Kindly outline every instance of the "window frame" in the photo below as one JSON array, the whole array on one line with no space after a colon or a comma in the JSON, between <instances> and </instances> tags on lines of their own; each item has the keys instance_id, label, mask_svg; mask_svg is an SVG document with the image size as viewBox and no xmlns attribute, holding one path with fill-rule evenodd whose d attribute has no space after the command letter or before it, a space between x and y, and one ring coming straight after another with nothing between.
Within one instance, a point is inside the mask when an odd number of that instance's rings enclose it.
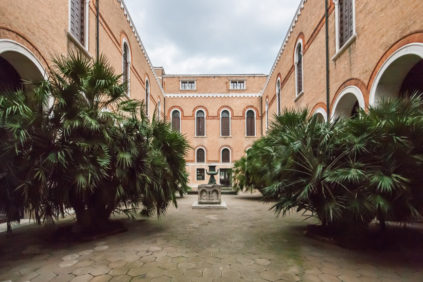
<instances>
[{"instance_id":1,"label":"window frame","mask_svg":"<svg viewBox=\"0 0 423 282\"><path fill-rule=\"evenodd\" d=\"M182 115L180 110L178 109L173 109L171 112L171 116L170 114L171 120L171 127L173 124L173 114L176 110L179 114L179 131L177 132L181 133L181 119ZM173 128L172 126L172 130L174 130Z\"/></svg>"},{"instance_id":2,"label":"window frame","mask_svg":"<svg viewBox=\"0 0 423 282\"><path fill-rule=\"evenodd\" d=\"M90 7L89 9L90 1L92 0L80 0L85 2L84 3L84 42L81 42L72 32L72 23L71 19L72 15L72 10L71 8L72 4L72 0L68 0L68 33L72 38L75 41L87 52L88 52L89 42L89 18L90 12L89 14Z\"/></svg>"},{"instance_id":3,"label":"window frame","mask_svg":"<svg viewBox=\"0 0 423 282\"><path fill-rule=\"evenodd\" d=\"M196 180L199 181L205 181L206 179L205 174L206 176L206 173L205 168L197 168L196 171ZM202 175L203 179L199 179L199 171L202 171Z\"/></svg>"},{"instance_id":4,"label":"window frame","mask_svg":"<svg viewBox=\"0 0 423 282\"><path fill-rule=\"evenodd\" d=\"M207 135L206 127L207 121L206 123L207 117L207 113L205 109L201 108L200 108L195 111L195 117L194 115L195 121L195 137L206 137ZM204 135L198 135L197 132L197 115L199 111L202 111L204 114Z\"/></svg>"},{"instance_id":5,"label":"window frame","mask_svg":"<svg viewBox=\"0 0 423 282\"><path fill-rule=\"evenodd\" d=\"M295 88L296 96L294 97L299 98L304 92L304 46L303 41L300 37L297 42L295 46L294 56L295 74ZM301 46L301 91L298 91L298 66L299 62L298 57L298 47Z\"/></svg>"},{"instance_id":6,"label":"window frame","mask_svg":"<svg viewBox=\"0 0 423 282\"><path fill-rule=\"evenodd\" d=\"M247 84L246 80L239 79L237 80L233 79L235 80L230 80L229 85L229 89L232 90L246 90L247 88ZM237 83L235 84L240 85L241 82L243 84L243 88L237 88L239 87L233 88L232 85L233 83Z\"/></svg>"},{"instance_id":7,"label":"window frame","mask_svg":"<svg viewBox=\"0 0 423 282\"><path fill-rule=\"evenodd\" d=\"M220 163L223 164L231 164L232 162L232 151L230 147L225 147L227 146L223 147L222 147L220 151ZM229 152L229 160L228 162L224 162L223 159L223 152L224 150L228 150Z\"/></svg>"},{"instance_id":8,"label":"window frame","mask_svg":"<svg viewBox=\"0 0 423 282\"><path fill-rule=\"evenodd\" d=\"M277 108L277 115L280 115L281 113L281 108L280 110L281 102L281 80L279 76L276 83L276 92Z\"/></svg>"},{"instance_id":9,"label":"window frame","mask_svg":"<svg viewBox=\"0 0 423 282\"><path fill-rule=\"evenodd\" d=\"M207 162L207 152L205 148L206 147L200 146L195 149L195 163L198 164L206 164ZM204 151L204 162L199 162L198 159L198 150L200 150L200 149Z\"/></svg>"},{"instance_id":10,"label":"window frame","mask_svg":"<svg viewBox=\"0 0 423 282\"><path fill-rule=\"evenodd\" d=\"M332 0L335 5L335 27L336 49L336 53L333 59L336 59L338 55L342 53L344 50L348 48L350 44L354 41L357 36L356 29L356 9L355 0L351 0L352 2L352 29L353 31L351 37L345 41L345 42L341 47L340 44L340 5L339 0Z\"/></svg>"},{"instance_id":11,"label":"window frame","mask_svg":"<svg viewBox=\"0 0 423 282\"><path fill-rule=\"evenodd\" d=\"M127 54L128 58L127 80L127 96L130 97L130 93L131 71L131 49L128 42L126 38L125 37L122 41L122 79L124 83L124 78L123 76L125 64L124 51L125 44L127 46L128 52Z\"/></svg>"},{"instance_id":12,"label":"window frame","mask_svg":"<svg viewBox=\"0 0 423 282\"><path fill-rule=\"evenodd\" d=\"M147 118L149 117L149 108L151 92L151 88L150 83L148 77L146 77L145 80L145 106Z\"/></svg>"},{"instance_id":13,"label":"window frame","mask_svg":"<svg viewBox=\"0 0 423 282\"><path fill-rule=\"evenodd\" d=\"M252 108L247 108L245 112L245 136L248 137L256 137L257 129L257 123L256 121L257 115L256 111ZM248 112L251 111L254 113L254 135L248 135L248 121L247 123L248 116Z\"/></svg>"},{"instance_id":14,"label":"window frame","mask_svg":"<svg viewBox=\"0 0 423 282\"><path fill-rule=\"evenodd\" d=\"M180 80L180 90L183 91L196 91L197 89L197 87L196 80ZM190 83L193 82L194 87L191 89L189 89L185 88L185 89L182 87L183 83Z\"/></svg>"},{"instance_id":15,"label":"window frame","mask_svg":"<svg viewBox=\"0 0 423 282\"><path fill-rule=\"evenodd\" d=\"M231 137L232 130L231 129L231 124L232 118L231 111L229 109L225 108L223 108L220 112L220 137ZM226 111L229 113L229 134L227 136L222 134L222 128L223 130L222 123L222 114L225 110Z\"/></svg>"}]
</instances>

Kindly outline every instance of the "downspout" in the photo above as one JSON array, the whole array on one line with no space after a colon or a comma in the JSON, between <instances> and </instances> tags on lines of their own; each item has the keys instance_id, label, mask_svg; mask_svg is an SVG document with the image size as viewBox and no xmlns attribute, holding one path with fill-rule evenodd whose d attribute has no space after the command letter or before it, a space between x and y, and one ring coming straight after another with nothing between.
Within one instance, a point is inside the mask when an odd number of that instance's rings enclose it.
<instances>
[{"instance_id":1,"label":"downspout","mask_svg":"<svg viewBox=\"0 0 423 282\"><path fill-rule=\"evenodd\" d=\"M326 51L326 106L327 118L327 122L330 122L330 75L329 54L329 25L328 20L329 22L328 0L325 0L325 31Z\"/></svg>"},{"instance_id":2,"label":"downspout","mask_svg":"<svg viewBox=\"0 0 423 282\"><path fill-rule=\"evenodd\" d=\"M100 0L97 0L96 3L96 54L97 60L99 59L100 55L99 38L99 22L100 4Z\"/></svg>"}]
</instances>

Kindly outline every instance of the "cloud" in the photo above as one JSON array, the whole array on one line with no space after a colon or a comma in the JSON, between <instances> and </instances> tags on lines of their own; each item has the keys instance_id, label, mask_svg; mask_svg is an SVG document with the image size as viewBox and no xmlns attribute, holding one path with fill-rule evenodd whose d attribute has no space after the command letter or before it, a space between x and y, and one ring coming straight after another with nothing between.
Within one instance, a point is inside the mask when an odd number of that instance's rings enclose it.
<instances>
[{"instance_id":1,"label":"cloud","mask_svg":"<svg viewBox=\"0 0 423 282\"><path fill-rule=\"evenodd\" d=\"M271 67L300 0L180 0L176 1L168 0L125 0L127 5L149 55L154 65L162 65L167 73L268 73Z\"/></svg>"}]
</instances>

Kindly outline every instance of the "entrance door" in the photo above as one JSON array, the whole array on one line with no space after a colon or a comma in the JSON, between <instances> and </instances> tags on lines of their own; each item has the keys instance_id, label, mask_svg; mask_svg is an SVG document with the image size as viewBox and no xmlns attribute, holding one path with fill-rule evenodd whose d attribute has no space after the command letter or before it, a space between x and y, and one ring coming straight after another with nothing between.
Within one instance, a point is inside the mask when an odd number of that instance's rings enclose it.
<instances>
[{"instance_id":1,"label":"entrance door","mask_svg":"<svg viewBox=\"0 0 423 282\"><path fill-rule=\"evenodd\" d=\"M232 170L230 169L220 169L220 184L227 187L231 186L231 178Z\"/></svg>"}]
</instances>

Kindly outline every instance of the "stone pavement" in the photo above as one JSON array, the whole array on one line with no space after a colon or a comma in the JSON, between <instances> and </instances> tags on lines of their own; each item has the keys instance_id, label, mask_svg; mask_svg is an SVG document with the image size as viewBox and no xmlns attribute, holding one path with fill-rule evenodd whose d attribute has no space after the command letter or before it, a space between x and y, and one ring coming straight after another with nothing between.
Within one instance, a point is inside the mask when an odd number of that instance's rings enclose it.
<instances>
[{"instance_id":1,"label":"stone pavement","mask_svg":"<svg viewBox=\"0 0 423 282\"><path fill-rule=\"evenodd\" d=\"M49 231L44 227L28 226L17 229L11 238L6 238L5 234L0 235L0 281L110 281L311 281L423 281L423 256L421 252L405 251L401 252L387 251L356 251L344 249L334 245L318 241L304 236L304 227L313 220L305 221L298 213L282 218L275 217L268 204L264 204L248 193L237 196L222 196L228 205L228 210L192 210L191 205L197 196L189 196L178 201L179 209L170 208L166 215L158 219L156 217L127 222L128 232L106 237L97 241L78 243L49 243L45 239Z\"/></svg>"}]
</instances>

